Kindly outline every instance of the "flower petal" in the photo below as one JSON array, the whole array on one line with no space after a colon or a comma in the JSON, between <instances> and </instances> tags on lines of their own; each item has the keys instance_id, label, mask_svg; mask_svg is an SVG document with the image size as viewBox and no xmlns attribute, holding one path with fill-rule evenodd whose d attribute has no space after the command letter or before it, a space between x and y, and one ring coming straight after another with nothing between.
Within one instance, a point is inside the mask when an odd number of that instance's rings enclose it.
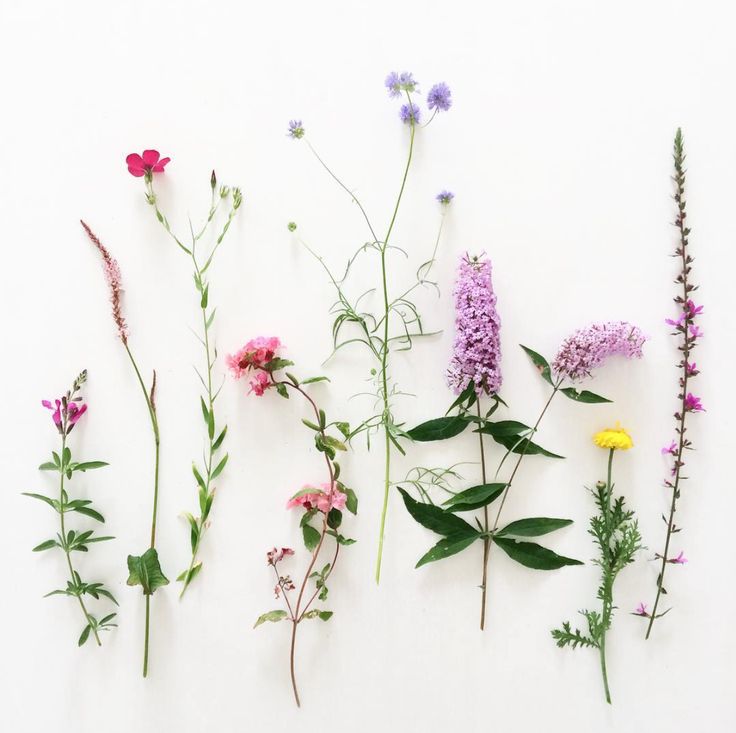
<instances>
[{"instance_id":1,"label":"flower petal","mask_svg":"<svg viewBox=\"0 0 736 733\"><path fill-rule=\"evenodd\" d=\"M155 166L159 161L160 155L158 151L154 150L144 150L142 157L143 162L146 166L151 167Z\"/></svg>"},{"instance_id":2,"label":"flower petal","mask_svg":"<svg viewBox=\"0 0 736 733\"><path fill-rule=\"evenodd\" d=\"M163 172L165 167L171 160L169 157L161 159L152 167L153 172Z\"/></svg>"}]
</instances>

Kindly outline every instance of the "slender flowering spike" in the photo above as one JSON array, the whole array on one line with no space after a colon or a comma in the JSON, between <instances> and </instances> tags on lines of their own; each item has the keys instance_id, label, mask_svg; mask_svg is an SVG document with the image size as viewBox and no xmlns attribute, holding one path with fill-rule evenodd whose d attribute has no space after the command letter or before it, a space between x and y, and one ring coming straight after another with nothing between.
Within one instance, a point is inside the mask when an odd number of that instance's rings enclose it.
<instances>
[{"instance_id":1,"label":"slender flowering spike","mask_svg":"<svg viewBox=\"0 0 736 733\"><path fill-rule=\"evenodd\" d=\"M129 171L133 176L151 178L153 173L164 172L165 167L171 160L169 157L161 158L159 152L155 150L145 150L142 155L135 153L129 154L126 158L126 163Z\"/></svg>"},{"instance_id":2,"label":"slender flowering spike","mask_svg":"<svg viewBox=\"0 0 736 733\"><path fill-rule=\"evenodd\" d=\"M421 119L421 110L417 105L412 102L402 105L400 112L400 119L406 124L418 124Z\"/></svg>"},{"instance_id":3,"label":"slender flowering spike","mask_svg":"<svg viewBox=\"0 0 736 733\"><path fill-rule=\"evenodd\" d=\"M435 198L440 204L445 205L449 205L455 197L454 193L447 190L443 190L437 194Z\"/></svg>"},{"instance_id":4,"label":"slender flowering spike","mask_svg":"<svg viewBox=\"0 0 736 733\"><path fill-rule=\"evenodd\" d=\"M301 139L304 135L306 133L301 120L290 120L288 126L289 128L287 134L294 139Z\"/></svg>"},{"instance_id":5,"label":"slender flowering spike","mask_svg":"<svg viewBox=\"0 0 736 733\"><path fill-rule=\"evenodd\" d=\"M572 380L581 380L591 375L592 370L603 365L611 356L620 355L629 358L641 358L643 345L647 339L639 328L626 321L595 324L577 331L564 340L552 364L552 368L558 376L566 377Z\"/></svg>"},{"instance_id":6,"label":"slender flowering spike","mask_svg":"<svg viewBox=\"0 0 736 733\"><path fill-rule=\"evenodd\" d=\"M459 395L473 380L477 395L498 393L502 380L500 362L500 319L496 309L497 299L492 287L492 266L490 260L484 255L472 258L466 253L461 260L454 292L456 316L455 320L456 330L453 353L447 373L448 385Z\"/></svg>"},{"instance_id":7,"label":"slender flowering spike","mask_svg":"<svg viewBox=\"0 0 736 733\"><path fill-rule=\"evenodd\" d=\"M81 224L93 245L97 248L103 259L103 267L105 276L110 292L113 319L116 325L121 342L127 345L128 335L128 328L122 313L121 295L123 290L120 270L117 262L86 223L80 220Z\"/></svg>"},{"instance_id":8,"label":"slender flowering spike","mask_svg":"<svg viewBox=\"0 0 736 733\"><path fill-rule=\"evenodd\" d=\"M452 104L451 91L446 83L442 82L433 86L427 95L427 105L430 110L443 111L448 111Z\"/></svg>"}]
</instances>

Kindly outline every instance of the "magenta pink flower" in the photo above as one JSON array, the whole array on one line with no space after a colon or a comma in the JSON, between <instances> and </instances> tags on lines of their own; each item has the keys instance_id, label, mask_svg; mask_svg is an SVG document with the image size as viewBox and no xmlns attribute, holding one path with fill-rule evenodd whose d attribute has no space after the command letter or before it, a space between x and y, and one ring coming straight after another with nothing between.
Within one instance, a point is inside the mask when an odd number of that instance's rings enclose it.
<instances>
[{"instance_id":1,"label":"magenta pink flower","mask_svg":"<svg viewBox=\"0 0 736 733\"><path fill-rule=\"evenodd\" d=\"M129 154L126 158L126 163L131 174L136 177L150 176L154 173L163 172L165 167L170 161L170 157L160 158L159 152L155 150L144 150L142 155L135 153Z\"/></svg>"},{"instance_id":2,"label":"magenta pink flower","mask_svg":"<svg viewBox=\"0 0 736 733\"><path fill-rule=\"evenodd\" d=\"M257 337L249 341L235 353L226 357L226 362L236 380L252 369L258 369L262 368L275 358L277 350L283 346L277 337Z\"/></svg>"},{"instance_id":3,"label":"magenta pink flower","mask_svg":"<svg viewBox=\"0 0 736 733\"><path fill-rule=\"evenodd\" d=\"M685 319L685 314L683 313L676 319L672 319L668 318L664 322L673 327L677 327L681 325Z\"/></svg>"},{"instance_id":4,"label":"magenta pink flower","mask_svg":"<svg viewBox=\"0 0 736 733\"><path fill-rule=\"evenodd\" d=\"M75 401L65 402L66 398L64 400L56 399L53 403L48 400L42 400L42 405L46 408L52 411L52 419L59 432L63 434L66 426L66 434L70 433L75 425L87 410L87 404L79 404Z\"/></svg>"},{"instance_id":5,"label":"magenta pink flower","mask_svg":"<svg viewBox=\"0 0 736 733\"><path fill-rule=\"evenodd\" d=\"M82 416L87 410L87 404L77 405L76 401L68 404L67 409L68 423L72 426L76 424Z\"/></svg>"},{"instance_id":6,"label":"magenta pink flower","mask_svg":"<svg viewBox=\"0 0 736 733\"><path fill-rule=\"evenodd\" d=\"M250 388L249 393L253 393L257 396L262 396L271 384L270 379L268 374L263 371L257 371L250 383Z\"/></svg>"},{"instance_id":7,"label":"magenta pink flower","mask_svg":"<svg viewBox=\"0 0 736 733\"><path fill-rule=\"evenodd\" d=\"M648 617L649 615L647 611L647 604L640 602L636 609L635 608L634 614L639 616Z\"/></svg>"},{"instance_id":8,"label":"magenta pink flower","mask_svg":"<svg viewBox=\"0 0 736 733\"><path fill-rule=\"evenodd\" d=\"M688 318L692 319L696 316L701 314L704 310L704 306L696 306L693 301L689 299L686 305L686 313Z\"/></svg>"},{"instance_id":9,"label":"magenta pink flower","mask_svg":"<svg viewBox=\"0 0 736 733\"><path fill-rule=\"evenodd\" d=\"M682 551L681 550L677 557L672 559L668 560L669 563L676 564L684 564L688 562L687 558L684 557L684 552Z\"/></svg>"},{"instance_id":10,"label":"magenta pink flower","mask_svg":"<svg viewBox=\"0 0 736 733\"><path fill-rule=\"evenodd\" d=\"M328 513L332 508L340 510L344 509L346 505L347 496L339 490L335 484L324 483L319 487L309 484L304 486L302 490L287 502L287 509L302 506L308 511L312 509L316 509L324 513Z\"/></svg>"},{"instance_id":11,"label":"magenta pink flower","mask_svg":"<svg viewBox=\"0 0 736 733\"><path fill-rule=\"evenodd\" d=\"M57 428L61 429L62 420L61 413L61 401L58 399L56 399L53 404L48 400L42 400L42 405L53 412L52 417L54 423Z\"/></svg>"},{"instance_id":12,"label":"magenta pink flower","mask_svg":"<svg viewBox=\"0 0 736 733\"><path fill-rule=\"evenodd\" d=\"M702 329L695 325L691 325L689 329L689 333L690 337L694 339L702 337L704 335Z\"/></svg>"},{"instance_id":13,"label":"magenta pink flower","mask_svg":"<svg viewBox=\"0 0 736 733\"><path fill-rule=\"evenodd\" d=\"M666 446L661 449L661 454L664 455L670 454L671 455L677 455L677 446L676 441L672 440L669 446Z\"/></svg>"},{"instance_id":14,"label":"magenta pink flower","mask_svg":"<svg viewBox=\"0 0 736 733\"><path fill-rule=\"evenodd\" d=\"M699 373L699 369L698 371L696 362L691 364L686 362L685 366L688 376L697 376Z\"/></svg>"},{"instance_id":15,"label":"magenta pink flower","mask_svg":"<svg viewBox=\"0 0 736 733\"><path fill-rule=\"evenodd\" d=\"M688 393L685 398L684 404L686 412L699 412L704 411L701 401L699 397L695 396L691 393Z\"/></svg>"}]
</instances>

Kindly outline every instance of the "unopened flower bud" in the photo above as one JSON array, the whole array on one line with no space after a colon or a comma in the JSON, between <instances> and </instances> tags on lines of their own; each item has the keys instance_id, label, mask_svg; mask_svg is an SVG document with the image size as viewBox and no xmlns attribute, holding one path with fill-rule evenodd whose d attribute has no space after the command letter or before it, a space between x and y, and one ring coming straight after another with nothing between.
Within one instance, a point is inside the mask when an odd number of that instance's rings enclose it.
<instances>
[{"instance_id":1,"label":"unopened flower bud","mask_svg":"<svg viewBox=\"0 0 736 733\"><path fill-rule=\"evenodd\" d=\"M288 229L290 232L294 232L297 228L297 226L295 222L289 222L288 225Z\"/></svg>"}]
</instances>

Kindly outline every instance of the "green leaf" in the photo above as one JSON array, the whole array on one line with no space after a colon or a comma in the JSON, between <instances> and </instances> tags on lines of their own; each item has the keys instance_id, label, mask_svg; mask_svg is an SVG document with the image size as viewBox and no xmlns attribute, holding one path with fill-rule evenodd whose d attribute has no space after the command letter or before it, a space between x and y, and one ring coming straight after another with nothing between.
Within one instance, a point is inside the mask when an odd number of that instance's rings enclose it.
<instances>
[{"instance_id":1,"label":"green leaf","mask_svg":"<svg viewBox=\"0 0 736 733\"><path fill-rule=\"evenodd\" d=\"M346 487L342 487L342 491L346 494L346 507L348 511L355 515L357 514L358 506L358 499L356 493L351 489Z\"/></svg>"},{"instance_id":2,"label":"green leaf","mask_svg":"<svg viewBox=\"0 0 736 733\"><path fill-rule=\"evenodd\" d=\"M202 562L197 562L193 567L182 572L177 578L177 582L185 582L186 585L189 585L196 577L199 573L202 567Z\"/></svg>"},{"instance_id":3,"label":"green leaf","mask_svg":"<svg viewBox=\"0 0 736 733\"><path fill-rule=\"evenodd\" d=\"M328 526L332 529L337 530L341 524L342 520L342 513L339 509L331 508L328 514L327 521Z\"/></svg>"},{"instance_id":4,"label":"green leaf","mask_svg":"<svg viewBox=\"0 0 736 733\"><path fill-rule=\"evenodd\" d=\"M508 538L495 536L493 540L510 558L527 567L540 570L551 570L560 568L567 565L583 565L581 561L558 555L552 551L535 543L527 542L521 542Z\"/></svg>"},{"instance_id":5,"label":"green leaf","mask_svg":"<svg viewBox=\"0 0 736 733\"><path fill-rule=\"evenodd\" d=\"M537 517L518 520L513 522L504 527L495 534L496 537L507 535L529 537L540 536L557 530L573 523L573 520L567 519Z\"/></svg>"},{"instance_id":6,"label":"green leaf","mask_svg":"<svg viewBox=\"0 0 736 733\"><path fill-rule=\"evenodd\" d=\"M274 610L260 615L255 623L253 628L256 628L262 624L266 622L278 622L283 620L287 618L288 616L287 612L283 610Z\"/></svg>"},{"instance_id":7,"label":"green leaf","mask_svg":"<svg viewBox=\"0 0 736 733\"><path fill-rule=\"evenodd\" d=\"M305 418L302 418L302 423L309 428L314 431L320 431L320 427L316 424Z\"/></svg>"},{"instance_id":8,"label":"green leaf","mask_svg":"<svg viewBox=\"0 0 736 733\"><path fill-rule=\"evenodd\" d=\"M83 630L78 640L78 646L80 647L84 645L88 639L91 631L91 625L87 624Z\"/></svg>"},{"instance_id":9,"label":"green leaf","mask_svg":"<svg viewBox=\"0 0 736 733\"><path fill-rule=\"evenodd\" d=\"M609 403L613 401L587 390L579 391L572 387L568 387L560 389L561 392L574 401L591 404L604 403Z\"/></svg>"},{"instance_id":10,"label":"green leaf","mask_svg":"<svg viewBox=\"0 0 736 733\"><path fill-rule=\"evenodd\" d=\"M517 436L526 431L531 431L530 427L520 422L512 420L494 422L486 421L481 428L474 431L490 435L494 437L498 437Z\"/></svg>"},{"instance_id":11,"label":"green leaf","mask_svg":"<svg viewBox=\"0 0 736 733\"><path fill-rule=\"evenodd\" d=\"M504 483L479 484L454 495L443 504L447 511L453 512L468 511L480 508L489 504L495 500L503 491L508 484Z\"/></svg>"},{"instance_id":12,"label":"green leaf","mask_svg":"<svg viewBox=\"0 0 736 733\"><path fill-rule=\"evenodd\" d=\"M419 442L427 442L448 439L456 436L463 432L469 423L462 416L451 416L433 419L423 423L413 428L405 433L413 440Z\"/></svg>"},{"instance_id":13,"label":"green leaf","mask_svg":"<svg viewBox=\"0 0 736 733\"><path fill-rule=\"evenodd\" d=\"M135 556L129 555L127 559L129 574L127 584L132 586L141 585L143 590L144 595L152 595L157 588L167 585L169 581L162 572L159 561L157 552L155 548L150 548L141 556Z\"/></svg>"},{"instance_id":14,"label":"green leaf","mask_svg":"<svg viewBox=\"0 0 736 733\"><path fill-rule=\"evenodd\" d=\"M308 551L313 551L317 546L321 536L320 532L308 524L303 524L302 529L304 543Z\"/></svg>"},{"instance_id":15,"label":"green leaf","mask_svg":"<svg viewBox=\"0 0 736 733\"><path fill-rule=\"evenodd\" d=\"M106 522L104 518L100 513L95 510L85 506L79 506L70 510L90 517L102 523Z\"/></svg>"},{"instance_id":16,"label":"green leaf","mask_svg":"<svg viewBox=\"0 0 736 733\"><path fill-rule=\"evenodd\" d=\"M476 531L474 536L460 535L451 535L442 539L429 550L417 563L415 567L418 568L428 563L443 559L458 553L470 546L480 536Z\"/></svg>"},{"instance_id":17,"label":"green leaf","mask_svg":"<svg viewBox=\"0 0 736 733\"><path fill-rule=\"evenodd\" d=\"M203 310L207 308L208 302L209 284L203 289L201 299L200 306Z\"/></svg>"},{"instance_id":18,"label":"green leaf","mask_svg":"<svg viewBox=\"0 0 736 733\"><path fill-rule=\"evenodd\" d=\"M399 488L406 507L413 518L421 525L439 534L458 537L462 535L466 537L477 536L477 531L467 522L435 505L417 502L403 489Z\"/></svg>"},{"instance_id":19,"label":"green leaf","mask_svg":"<svg viewBox=\"0 0 736 733\"><path fill-rule=\"evenodd\" d=\"M204 399L203 397L200 397L201 408L205 424L209 424L209 412Z\"/></svg>"},{"instance_id":20,"label":"green leaf","mask_svg":"<svg viewBox=\"0 0 736 733\"><path fill-rule=\"evenodd\" d=\"M74 466L74 470L83 472L107 466L110 464L103 461L89 461L85 462L79 463Z\"/></svg>"},{"instance_id":21,"label":"green leaf","mask_svg":"<svg viewBox=\"0 0 736 733\"><path fill-rule=\"evenodd\" d=\"M517 436L492 436L495 441L514 453L526 455L542 455L548 457L560 459L564 459L564 456L553 453L526 438L520 438Z\"/></svg>"},{"instance_id":22,"label":"green leaf","mask_svg":"<svg viewBox=\"0 0 736 733\"><path fill-rule=\"evenodd\" d=\"M275 385L277 393L282 397L289 400L289 395L287 387L283 383L279 383Z\"/></svg>"},{"instance_id":23,"label":"green leaf","mask_svg":"<svg viewBox=\"0 0 736 733\"><path fill-rule=\"evenodd\" d=\"M220 475L224 468L229 458L229 454L226 454L223 458L218 464L212 473L211 479L215 479Z\"/></svg>"},{"instance_id":24,"label":"green leaf","mask_svg":"<svg viewBox=\"0 0 736 733\"><path fill-rule=\"evenodd\" d=\"M43 495L33 493L23 492L22 495L23 495L43 501L49 505L57 511L59 510L59 501Z\"/></svg>"},{"instance_id":25,"label":"green leaf","mask_svg":"<svg viewBox=\"0 0 736 733\"><path fill-rule=\"evenodd\" d=\"M39 470L50 471L58 471L58 465L52 462L44 462L46 463L42 463L39 467Z\"/></svg>"},{"instance_id":26,"label":"green leaf","mask_svg":"<svg viewBox=\"0 0 736 733\"><path fill-rule=\"evenodd\" d=\"M317 609L312 609L304 614L303 617L305 619L311 619L318 618L323 621L329 620L334 613L330 611L324 611Z\"/></svg>"},{"instance_id":27,"label":"green leaf","mask_svg":"<svg viewBox=\"0 0 736 733\"><path fill-rule=\"evenodd\" d=\"M41 543L32 549L33 552L39 552L51 549L55 547L60 546L57 540L51 539Z\"/></svg>"},{"instance_id":28,"label":"green leaf","mask_svg":"<svg viewBox=\"0 0 736 733\"><path fill-rule=\"evenodd\" d=\"M323 438L323 443L336 450L347 451L347 446L341 441L334 437L326 434Z\"/></svg>"},{"instance_id":29,"label":"green leaf","mask_svg":"<svg viewBox=\"0 0 736 733\"><path fill-rule=\"evenodd\" d=\"M213 451L218 450L225 438L227 431L227 426L225 426L222 431L218 437L214 442L212 447Z\"/></svg>"},{"instance_id":30,"label":"green leaf","mask_svg":"<svg viewBox=\"0 0 736 733\"><path fill-rule=\"evenodd\" d=\"M543 379L551 385L553 385L550 367L546 359L538 353L523 345L520 345L522 349L526 352L541 375Z\"/></svg>"},{"instance_id":31,"label":"green leaf","mask_svg":"<svg viewBox=\"0 0 736 733\"><path fill-rule=\"evenodd\" d=\"M195 464L193 462L192 467L192 471L195 478L200 487L204 491L206 491L206 485L204 481Z\"/></svg>"},{"instance_id":32,"label":"green leaf","mask_svg":"<svg viewBox=\"0 0 736 733\"><path fill-rule=\"evenodd\" d=\"M303 385L325 381L330 382L329 378L325 376L317 376L315 377L311 377L304 380L300 383Z\"/></svg>"},{"instance_id":33,"label":"green leaf","mask_svg":"<svg viewBox=\"0 0 736 733\"><path fill-rule=\"evenodd\" d=\"M467 402L466 408L472 407L472 406L477 400L477 396L475 390L475 383L471 379L467 386L450 406L447 411L447 413L451 412L456 407L463 405Z\"/></svg>"},{"instance_id":34,"label":"green leaf","mask_svg":"<svg viewBox=\"0 0 736 733\"><path fill-rule=\"evenodd\" d=\"M348 422L340 421L334 423L336 427L346 440L350 438L350 426Z\"/></svg>"}]
</instances>

